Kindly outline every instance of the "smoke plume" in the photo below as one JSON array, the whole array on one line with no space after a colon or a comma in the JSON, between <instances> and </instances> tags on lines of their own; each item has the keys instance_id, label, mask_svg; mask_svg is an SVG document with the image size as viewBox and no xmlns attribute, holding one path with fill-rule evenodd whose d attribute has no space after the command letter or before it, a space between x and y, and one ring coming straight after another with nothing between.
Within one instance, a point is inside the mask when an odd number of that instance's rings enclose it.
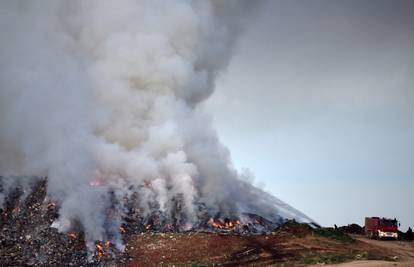
<instances>
[{"instance_id":1,"label":"smoke plume","mask_svg":"<svg viewBox=\"0 0 414 267\"><path fill-rule=\"evenodd\" d=\"M180 216L189 228L198 222L197 203L204 203L212 214L238 215L244 212L254 212L271 219L276 216L299 217L303 215L271 196L252 186L232 167L229 152L219 141L208 117L195 107L213 93L215 78L228 63L237 37L251 9L245 1L124 1L2 1L0 9L0 32L3 39L0 50L0 173L3 177L3 198L8 188L19 183L30 184L31 177L48 177L48 195L60 205L59 219L53 224L62 231L69 231L77 221L85 231L88 242L107 239L110 231L118 227L125 211L122 200L138 193L137 204L144 215L156 210L175 217L173 202L179 200L183 208ZM117 215L108 220L107 209L116 209Z\"/></svg>"}]
</instances>

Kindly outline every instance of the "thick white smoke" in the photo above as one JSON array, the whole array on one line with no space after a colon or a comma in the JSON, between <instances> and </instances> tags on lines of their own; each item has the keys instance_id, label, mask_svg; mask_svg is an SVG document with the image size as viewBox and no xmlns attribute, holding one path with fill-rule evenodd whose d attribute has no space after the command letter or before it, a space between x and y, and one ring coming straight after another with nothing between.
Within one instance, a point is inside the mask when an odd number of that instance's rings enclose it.
<instances>
[{"instance_id":1,"label":"thick white smoke","mask_svg":"<svg viewBox=\"0 0 414 267\"><path fill-rule=\"evenodd\" d=\"M243 180L232 167L228 151L220 144L207 116L196 110L196 106L213 92L215 77L228 63L234 43L249 10L246 2L236 1L54 1L2 1L0 8L0 32L2 39L0 50L0 173L4 176L48 176L48 194L60 203L59 219L55 224L63 231L69 230L76 221L84 228L88 242L107 239L107 210L117 203L117 215L111 224L116 227L122 216L122 198L138 191L138 204L144 214L157 209L171 215L173 199L181 199L188 226L197 222L197 203L204 203L213 212L235 215L245 212L254 212L271 218L281 212L289 215L289 207L252 186Z\"/></svg>"}]
</instances>

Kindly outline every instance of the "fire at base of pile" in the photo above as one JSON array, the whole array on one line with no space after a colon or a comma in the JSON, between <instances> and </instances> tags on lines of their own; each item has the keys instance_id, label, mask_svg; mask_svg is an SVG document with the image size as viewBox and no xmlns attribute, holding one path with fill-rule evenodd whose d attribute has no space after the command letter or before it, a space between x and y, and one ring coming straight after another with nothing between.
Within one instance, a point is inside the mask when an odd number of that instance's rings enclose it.
<instances>
[{"instance_id":1,"label":"fire at base of pile","mask_svg":"<svg viewBox=\"0 0 414 267\"><path fill-rule=\"evenodd\" d=\"M0 262L2 266L15 265L35 265L39 266L50 265L58 265L63 262L67 265L101 265L123 263L129 260L127 252L121 251L118 244L114 244L107 240L97 240L93 249L86 247L84 235L80 227L74 227L73 231L66 233L60 233L53 225L57 218L59 208L52 200L47 197L46 186L46 180L42 180L33 186L31 192L26 192L18 187L9 193L0 212ZM199 223L190 227L177 221L170 222L162 212L154 212L144 218L137 209L130 207L124 219L124 223L118 229L119 233L122 238L121 242L126 243L131 235L139 233L172 232L203 232L241 234L265 234L269 233L285 220L281 218L276 222L272 222L260 216L253 214L243 214L238 217L224 218L217 214L212 217L201 203L200 209L205 210ZM109 217L112 212L108 211Z\"/></svg>"}]
</instances>

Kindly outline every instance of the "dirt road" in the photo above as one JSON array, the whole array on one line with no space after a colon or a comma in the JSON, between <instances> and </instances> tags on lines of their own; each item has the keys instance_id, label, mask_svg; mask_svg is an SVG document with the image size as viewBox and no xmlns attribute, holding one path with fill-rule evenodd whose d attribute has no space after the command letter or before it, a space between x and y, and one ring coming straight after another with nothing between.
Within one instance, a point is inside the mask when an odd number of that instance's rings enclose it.
<instances>
[{"instance_id":1,"label":"dirt road","mask_svg":"<svg viewBox=\"0 0 414 267\"><path fill-rule=\"evenodd\" d=\"M355 238L363 242L395 252L401 259L402 260L410 260L414 261L414 242L400 241L394 241L392 240L388 241L365 239L367 238L354 236L354 238Z\"/></svg>"},{"instance_id":2,"label":"dirt road","mask_svg":"<svg viewBox=\"0 0 414 267\"><path fill-rule=\"evenodd\" d=\"M414 267L414 242L400 241L383 241L367 239L365 237L353 236L360 241L368 244L385 250L389 253L393 253L397 257L395 261L366 261L368 260L361 261L357 261L346 263L330 265L325 265L327 266L350 267L392 267L396 266L401 267Z\"/></svg>"},{"instance_id":3,"label":"dirt road","mask_svg":"<svg viewBox=\"0 0 414 267\"><path fill-rule=\"evenodd\" d=\"M414 267L414 263L413 261L409 262L400 262L380 261L373 261L366 260L362 261L357 261L346 263L331 265L326 265L324 266L329 266L334 267L332 266L339 267L396 267L394 266L401 267Z\"/></svg>"}]
</instances>

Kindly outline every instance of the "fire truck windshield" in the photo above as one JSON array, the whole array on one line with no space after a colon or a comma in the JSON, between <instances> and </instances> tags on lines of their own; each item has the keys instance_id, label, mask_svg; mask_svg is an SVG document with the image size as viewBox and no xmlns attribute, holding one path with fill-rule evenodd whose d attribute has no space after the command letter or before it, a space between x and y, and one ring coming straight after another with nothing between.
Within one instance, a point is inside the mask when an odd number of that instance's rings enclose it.
<instances>
[{"instance_id":1,"label":"fire truck windshield","mask_svg":"<svg viewBox=\"0 0 414 267\"><path fill-rule=\"evenodd\" d=\"M392 227L397 227L397 220L382 220L384 219L380 220L380 224L381 226Z\"/></svg>"}]
</instances>

